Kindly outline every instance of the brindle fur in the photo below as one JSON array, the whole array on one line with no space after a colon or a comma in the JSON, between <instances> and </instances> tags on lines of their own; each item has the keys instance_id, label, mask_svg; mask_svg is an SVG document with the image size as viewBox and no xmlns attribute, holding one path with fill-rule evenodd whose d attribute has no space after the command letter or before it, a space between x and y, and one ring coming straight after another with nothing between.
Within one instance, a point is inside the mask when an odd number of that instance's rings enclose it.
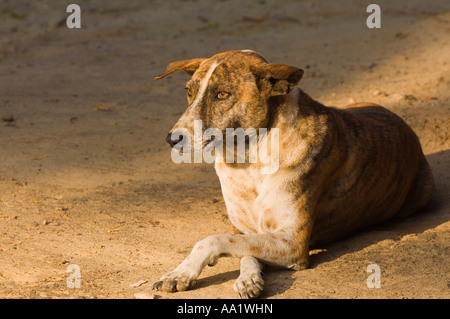
<instances>
[{"instance_id":1,"label":"brindle fur","mask_svg":"<svg viewBox=\"0 0 450 319\"><path fill-rule=\"evenodd\" d=\"M179 291L191 288L205 265L212 265L222 256L241 257L241 274L233 287L241 298L256 298L264 288L260 270L265 262L298 270L308 267L310 248L325 245L363 228L392 218L406 216L422 208L432 197L434 190L433 177L416 135L402 119L383 107L369 103L354 104L342 109L327 107L311 98L296 86L303 73L301 69L281 64L271 64L258 53L246 50L219 53L208 59L197 59L175 62L169 65L166 72L157 78L161 78L181 69L193 76L187 85L193 95L187 99L190 104L171 132L183 127L193 131L193 119L203 120L203 129L214 127L225 133L225 128L267 128L269 137L273 128L280 129L279 171L270 175L260 174L261 163L237 164L217 160L215 165L231 222L240 234L210 236L196 244L190 255L173 271L166 274L153 286L157 289ZM232 94L227 100L218 100L213 97L221 90Z\"/></svg>"}]
</instances>

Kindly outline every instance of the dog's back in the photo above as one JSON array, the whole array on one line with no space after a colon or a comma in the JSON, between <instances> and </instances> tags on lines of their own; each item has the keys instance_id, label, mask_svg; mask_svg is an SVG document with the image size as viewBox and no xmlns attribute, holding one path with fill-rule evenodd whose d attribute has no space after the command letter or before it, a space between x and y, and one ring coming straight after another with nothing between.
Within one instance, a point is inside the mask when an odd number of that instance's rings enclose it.
<instances>
[{"instance_id":1,"label":"dog's back","mask_svg":"<svg viewBox=\"0 0 450 319\"><path fill-rule=\"evenodd\" d=\"M329 178L323 192L319 198L316 210L316 217L310 245L326 243L346 236L354 231L369 225L384 221L394 216L406 216L420 209L430 200L434 192L434 183L430 168L426 161L416 134L401 118L381 106L370 103L357 103L342 109L327 108L334 132L333 137L328 139L328 143L339 143L339 145L330 145L337 157L346 153L345 158Z\"/></svg>"}]
</instances>

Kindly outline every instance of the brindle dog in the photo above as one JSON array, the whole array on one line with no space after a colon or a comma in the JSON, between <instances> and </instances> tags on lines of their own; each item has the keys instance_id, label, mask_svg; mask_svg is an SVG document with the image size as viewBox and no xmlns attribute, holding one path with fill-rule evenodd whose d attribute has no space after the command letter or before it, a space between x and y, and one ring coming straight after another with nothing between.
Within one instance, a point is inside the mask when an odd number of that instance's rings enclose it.
<instances>
[{"instance_id":1,"label":"brindle dog","mask_svg":"<svg viewBox=\"0 0 450 319\"><path fill-rule=\"evenodd\" d=\"M433 177L416 135L402 119L383 107L370 103L357 103L344 108L327 107L311 98L296 86L303 74L303 70L287 65L270 63L258 53L250 50L221 52L209 58L172 62L157 80L181 69L193 77L187 83L188 107L167 138L172 147L180 141L171 139L172 134L182 127L193 133L193 120L203 120L203 129L215 127L225 134L226 128L267 128L269 137L274 128L279 129L279 170L273 174L261 174L261 163L227 163L219 157L215 164L230 220L239 233L232 235L212 235L197 243L188 257L174 270L166 274L154 284L154 288L169 291L181 291L191 288L206 265L214 265L219 257L228 256L241 258L241 273L233 287L241 298L253 298L259 296L264 284L261 273L263 263L273 264L297 270L308 268L310 248L333 242L367 226L382 222L394 217L404 217L422 208L430 199L435 191Z\"/></svg>"}]
</instances>

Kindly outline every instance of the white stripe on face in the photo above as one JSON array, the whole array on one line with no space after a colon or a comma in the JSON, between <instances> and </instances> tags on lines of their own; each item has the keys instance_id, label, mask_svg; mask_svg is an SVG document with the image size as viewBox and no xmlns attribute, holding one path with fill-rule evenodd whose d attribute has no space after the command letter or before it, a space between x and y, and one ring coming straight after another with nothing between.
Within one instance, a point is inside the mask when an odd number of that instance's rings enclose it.
<instances>
[{"instance_id":1,"label":"white stripe on face","mask_svg":"<svg viewBox=\"0 0 450 319\"><path fill-rule=\"evenodd\" d=\"M191 108L194 109L201 100L202 100L208 86L210 78L211 78L212 74L216 68L220 63L219 64L216 60L211 66L207 72L207 73L203 79L202 79L200 84L200 88L193 102L192 103Z\"/></svg>"},{"instance_id":2,"label":"white stripe on face","mask_svg":"<svg viewBox=\"0 0 450 319\"><path fill-rule=\"evenodd\" d=\"M195 119L198 119L199 111L197 108L198 105L202 100L205 94L211 77L214 71L220 63L214 62L210 67L207 72L204 78L200 82L200 87L192 103L185 112L180 118L170 132L175 132L179 128L184 128L188 129L192 133L194 133L194 128L193 124Z\"/></svg>"}]
</instances>

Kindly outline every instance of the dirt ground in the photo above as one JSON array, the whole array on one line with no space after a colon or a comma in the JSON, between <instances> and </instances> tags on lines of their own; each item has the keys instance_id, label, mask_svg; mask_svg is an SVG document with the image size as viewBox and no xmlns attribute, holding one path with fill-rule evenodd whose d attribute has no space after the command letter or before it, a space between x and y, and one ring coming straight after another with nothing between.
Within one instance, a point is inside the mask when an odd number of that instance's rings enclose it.
<instances>
[{"instance_id":1,"label":"dirt ground","mask_svg":"<svg viewBox=\"0 0 450 319\"><path fill-rule=\"evenodd\" d=\"M306 74L298 86L322 103L339 107L358 101L370 101L386 106L407 121L419 136L436 178L437 194L425 211L400 222L378 226L345 240L312 252L310 269L298 272L273 268L265 269L265 289L261 298L449 298L450 190L450 1L374 1L381 6L381 29L368 29L366 24L368 0L293 1L193 1L96 1L80 0L82 29L67 29L65 22L67 5L75 1L34 1L4 0L0 3L0 116L0 267L0 298L133 298L138 292L155 293L157 298L234 298L233 284L239 273L239 260L222 258L215 267L207 267L202 273L194 290L177 293L151 292L151 285L163 274L179 264L197 241L209 235L231 232L219 183L211 164L173 164L165 137L186 106L184 85L189 76L179 73L160 81L152 80L172 61L213 55L218 52L234 49L254 49L272 62L288 64L303 68ZM381 288L367 288L369 264L378 264L381 271ZM81 288L67 287L68 265L80 266ZM137 288L129 286L141 280L148 281Z\"/></svg>"}]
</instances>

